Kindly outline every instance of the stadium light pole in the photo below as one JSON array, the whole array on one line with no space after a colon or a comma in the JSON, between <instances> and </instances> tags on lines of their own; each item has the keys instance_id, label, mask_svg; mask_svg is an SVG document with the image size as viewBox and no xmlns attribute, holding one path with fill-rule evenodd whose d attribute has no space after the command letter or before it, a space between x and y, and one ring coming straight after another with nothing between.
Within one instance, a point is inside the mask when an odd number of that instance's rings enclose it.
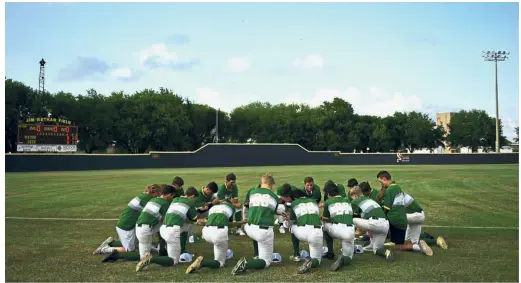
<instances>
[{"instance_id":1,"label":"stadium light pole","mask_svg":"<svg viewBox=\"0 0 521 283\"><path fill-rule=\"evenodd\" d=\"M511 52L501 51L483 51L483 53L482 57L483 57L485 61L491 61L495 62L495 88L496 110L496 141L495 145L496 149L496 153L500 153L499 144L499 118L498 95L498 61L505 61L510 53Z\"/></svg>"}]
</instances>

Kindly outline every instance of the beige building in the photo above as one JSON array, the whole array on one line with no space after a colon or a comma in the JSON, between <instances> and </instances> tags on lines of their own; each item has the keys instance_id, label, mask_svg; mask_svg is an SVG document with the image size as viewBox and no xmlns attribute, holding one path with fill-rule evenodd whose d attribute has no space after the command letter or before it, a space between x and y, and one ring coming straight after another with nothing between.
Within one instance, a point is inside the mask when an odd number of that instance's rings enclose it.
<instances>
[{"instance_id":1,"label":"beige building","mask_svg":"<svg viewBox=\"0 0 521 283\"><path fill-rule=\"evenodd\" d=\"M441 126L444 128L445 132L445 137L449 134L450 130L449 126L452 116L456 113L452 112L445 112L443 113L437 113L436 116L436 124L437 126ZM450 147L447 143L448 142L444 142L446 151L450 152L452 151Z\"/></svg>"}]
</instances>

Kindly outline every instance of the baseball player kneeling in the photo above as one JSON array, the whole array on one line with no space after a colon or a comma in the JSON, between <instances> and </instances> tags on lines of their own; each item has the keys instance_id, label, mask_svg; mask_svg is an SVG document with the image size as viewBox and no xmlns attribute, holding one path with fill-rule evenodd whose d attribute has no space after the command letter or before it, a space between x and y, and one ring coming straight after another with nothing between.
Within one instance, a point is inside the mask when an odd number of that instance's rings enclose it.
<instances>
[{"instance_id":1,"label":"baseball player kneeling","mask_svg":"<svg viewBox=\"0 0 521 283\"><path fill-rule=\"evenodd\" d=\"M332 271L337 271L343 266L348 266L352 260L354 252L354 238L353 215L352 207L348 200L340 195L338 185L334 184L328 184L324 189L325 197L327 194L327 201L325 201L324 209L322 219L325 223L323 229L328 251L333 251L333 239L340 239L342 247L342 256L339 256L330 269Z\"/></svg>"},{"instance_id":2,"label":"baseball player kneeling","mask_svg":"<svg viewBox=\"0 0 521 283\"><path fill-rule=\"evenodd\" d=\"M322 223L320 219L318 204L315 199L306 197L306 194L301 190L296 190L292 192L291 213L291 219L292 225L290 230L292 234L292 239L294 255L290 257L290 260L297 261L296 258L299 258L299 241L305 241L309 243L310 256L307 257L302 265L297 270L297 274L301 274L309 272L311 268L315 268L319 266L322 258L322 248L323 238Z\"/></svg>"},{"instance_id":3,"label":"baseball player kneeling","mask_svg":"<svg viewBox=\"0 0 521 283\"><path fill-rule=\"evenodd\" d=\"M153 256L148 252L137 265L135 271L140 271L146 268L151 263L158 264L164 266L171 266L179 263L181 256L181 233L185 232L186 226L185 224L186 220L195 221L197 220L197 212L195 208L196 204L195 201L198 196L197 190L191 186L186 191L185 195L174 199L168 208L165 215L163 224L160 228L161 237L166 241L168 256Z\"/></svg>"},{"instance_id":4,"label":"baseball player kneeling","mask_svg":"<svg viewBox=\"0 0 521 283\"><path fill-rule=\"evenodd\" d=\"M249 199L247 223L245 229L247 236L258 243L259 258L247 261L245 257L241 258L233 269L231 275L235 275L240 272L244 272L249 269L263 269L270 266L273 259L274 237L273 227L274 223L274 218L279 201L279 197L272 191L275 184L275 181L272 175L268 174L261 177L261 187L253 189L249 193ZM284 215L285 213L280 213Z\"/></svg>"},{"instance_id":5,"label":"baseball player kneeling","mask_svg":"<svg viewBox=\"0 0 521 283\"><path fill-rule=\"evenodd\" d=\"M360 215L360 218L353 218L354 225L364 231L368 231L370 235L370 244L363 249L367 251L373 251L376 255L384 257L389 261L394 261L394 254L392 250L384 248L384 244L389 228L389 223L381 206L369 197L363 196L360 187L356 186L349 191L352 199L351 205L354 213Z\"/></svg>"},{"instance_id":6,"label":"baseball player kneeling","mask_svg":"<svg viewBox=\"0 0 521 283\"><path fill-rule=\"evenodd\" d=\"M202 232L202 238L214 245L214 260L204 260L203 256L199 256L186 270L186 274L192 273L203 267L214 268L218 268L224 266L228 251L228 230L229 226L233 226L242 225L242 222L233 222L233 216L235 212L235 207L229 201L225 201L220 204L212 206L209 210L208 219L202 219L198 221L198 225L204 225Z\"/></svg>"}]
</instances>

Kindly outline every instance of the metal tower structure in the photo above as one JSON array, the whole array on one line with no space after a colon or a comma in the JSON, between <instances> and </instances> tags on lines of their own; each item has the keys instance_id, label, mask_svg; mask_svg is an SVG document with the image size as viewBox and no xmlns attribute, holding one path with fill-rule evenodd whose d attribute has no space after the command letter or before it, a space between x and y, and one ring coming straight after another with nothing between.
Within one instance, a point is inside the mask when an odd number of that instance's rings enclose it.
<instances>
[{"instance_id":1,"label":"metal tower structure","mask_svg":"<svg viewBox=\"0 0 521 283\"><path fill-rule=\"evenodd\" d=\"M46 63L43 58L42 58L40 62L39 61L40 66L39 81L39 93L43 93L45 92L44 81L45 65Z\"/></svg>"}]
</instances>

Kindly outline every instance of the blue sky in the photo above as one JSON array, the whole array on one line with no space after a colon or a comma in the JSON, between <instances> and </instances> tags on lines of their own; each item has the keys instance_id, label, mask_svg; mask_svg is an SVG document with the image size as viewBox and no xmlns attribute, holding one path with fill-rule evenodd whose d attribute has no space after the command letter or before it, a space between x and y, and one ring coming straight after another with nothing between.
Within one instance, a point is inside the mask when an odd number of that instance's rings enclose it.
<instances>
[{"instance_id":1,"label":"blue sky","mask_svg":"<svg viewBox=\"0 0 521 283\"><path fill-rule=\"evenodd\" d=\"M510 59L499 66L500 117L504 123L504 133L511 138L519 117L519 58L518 3L201 3L6 3L6 76L38 88L39 59L46 59L46 89L52 92L61 90L77 94L85 94L87 89L93 88L104 94L121 90L130 93L146 88L166 87L190 99L229 111L237 106L258 100L275 103L300 101L315 106L338 95L351 102L356 113L385 116L396 111L422 111L434 116L436 112L455 111L461 109L484 109L494 117L494 63L482 61L481 50L506 50L511 52Z\"/></svg>"}]
</instances>

